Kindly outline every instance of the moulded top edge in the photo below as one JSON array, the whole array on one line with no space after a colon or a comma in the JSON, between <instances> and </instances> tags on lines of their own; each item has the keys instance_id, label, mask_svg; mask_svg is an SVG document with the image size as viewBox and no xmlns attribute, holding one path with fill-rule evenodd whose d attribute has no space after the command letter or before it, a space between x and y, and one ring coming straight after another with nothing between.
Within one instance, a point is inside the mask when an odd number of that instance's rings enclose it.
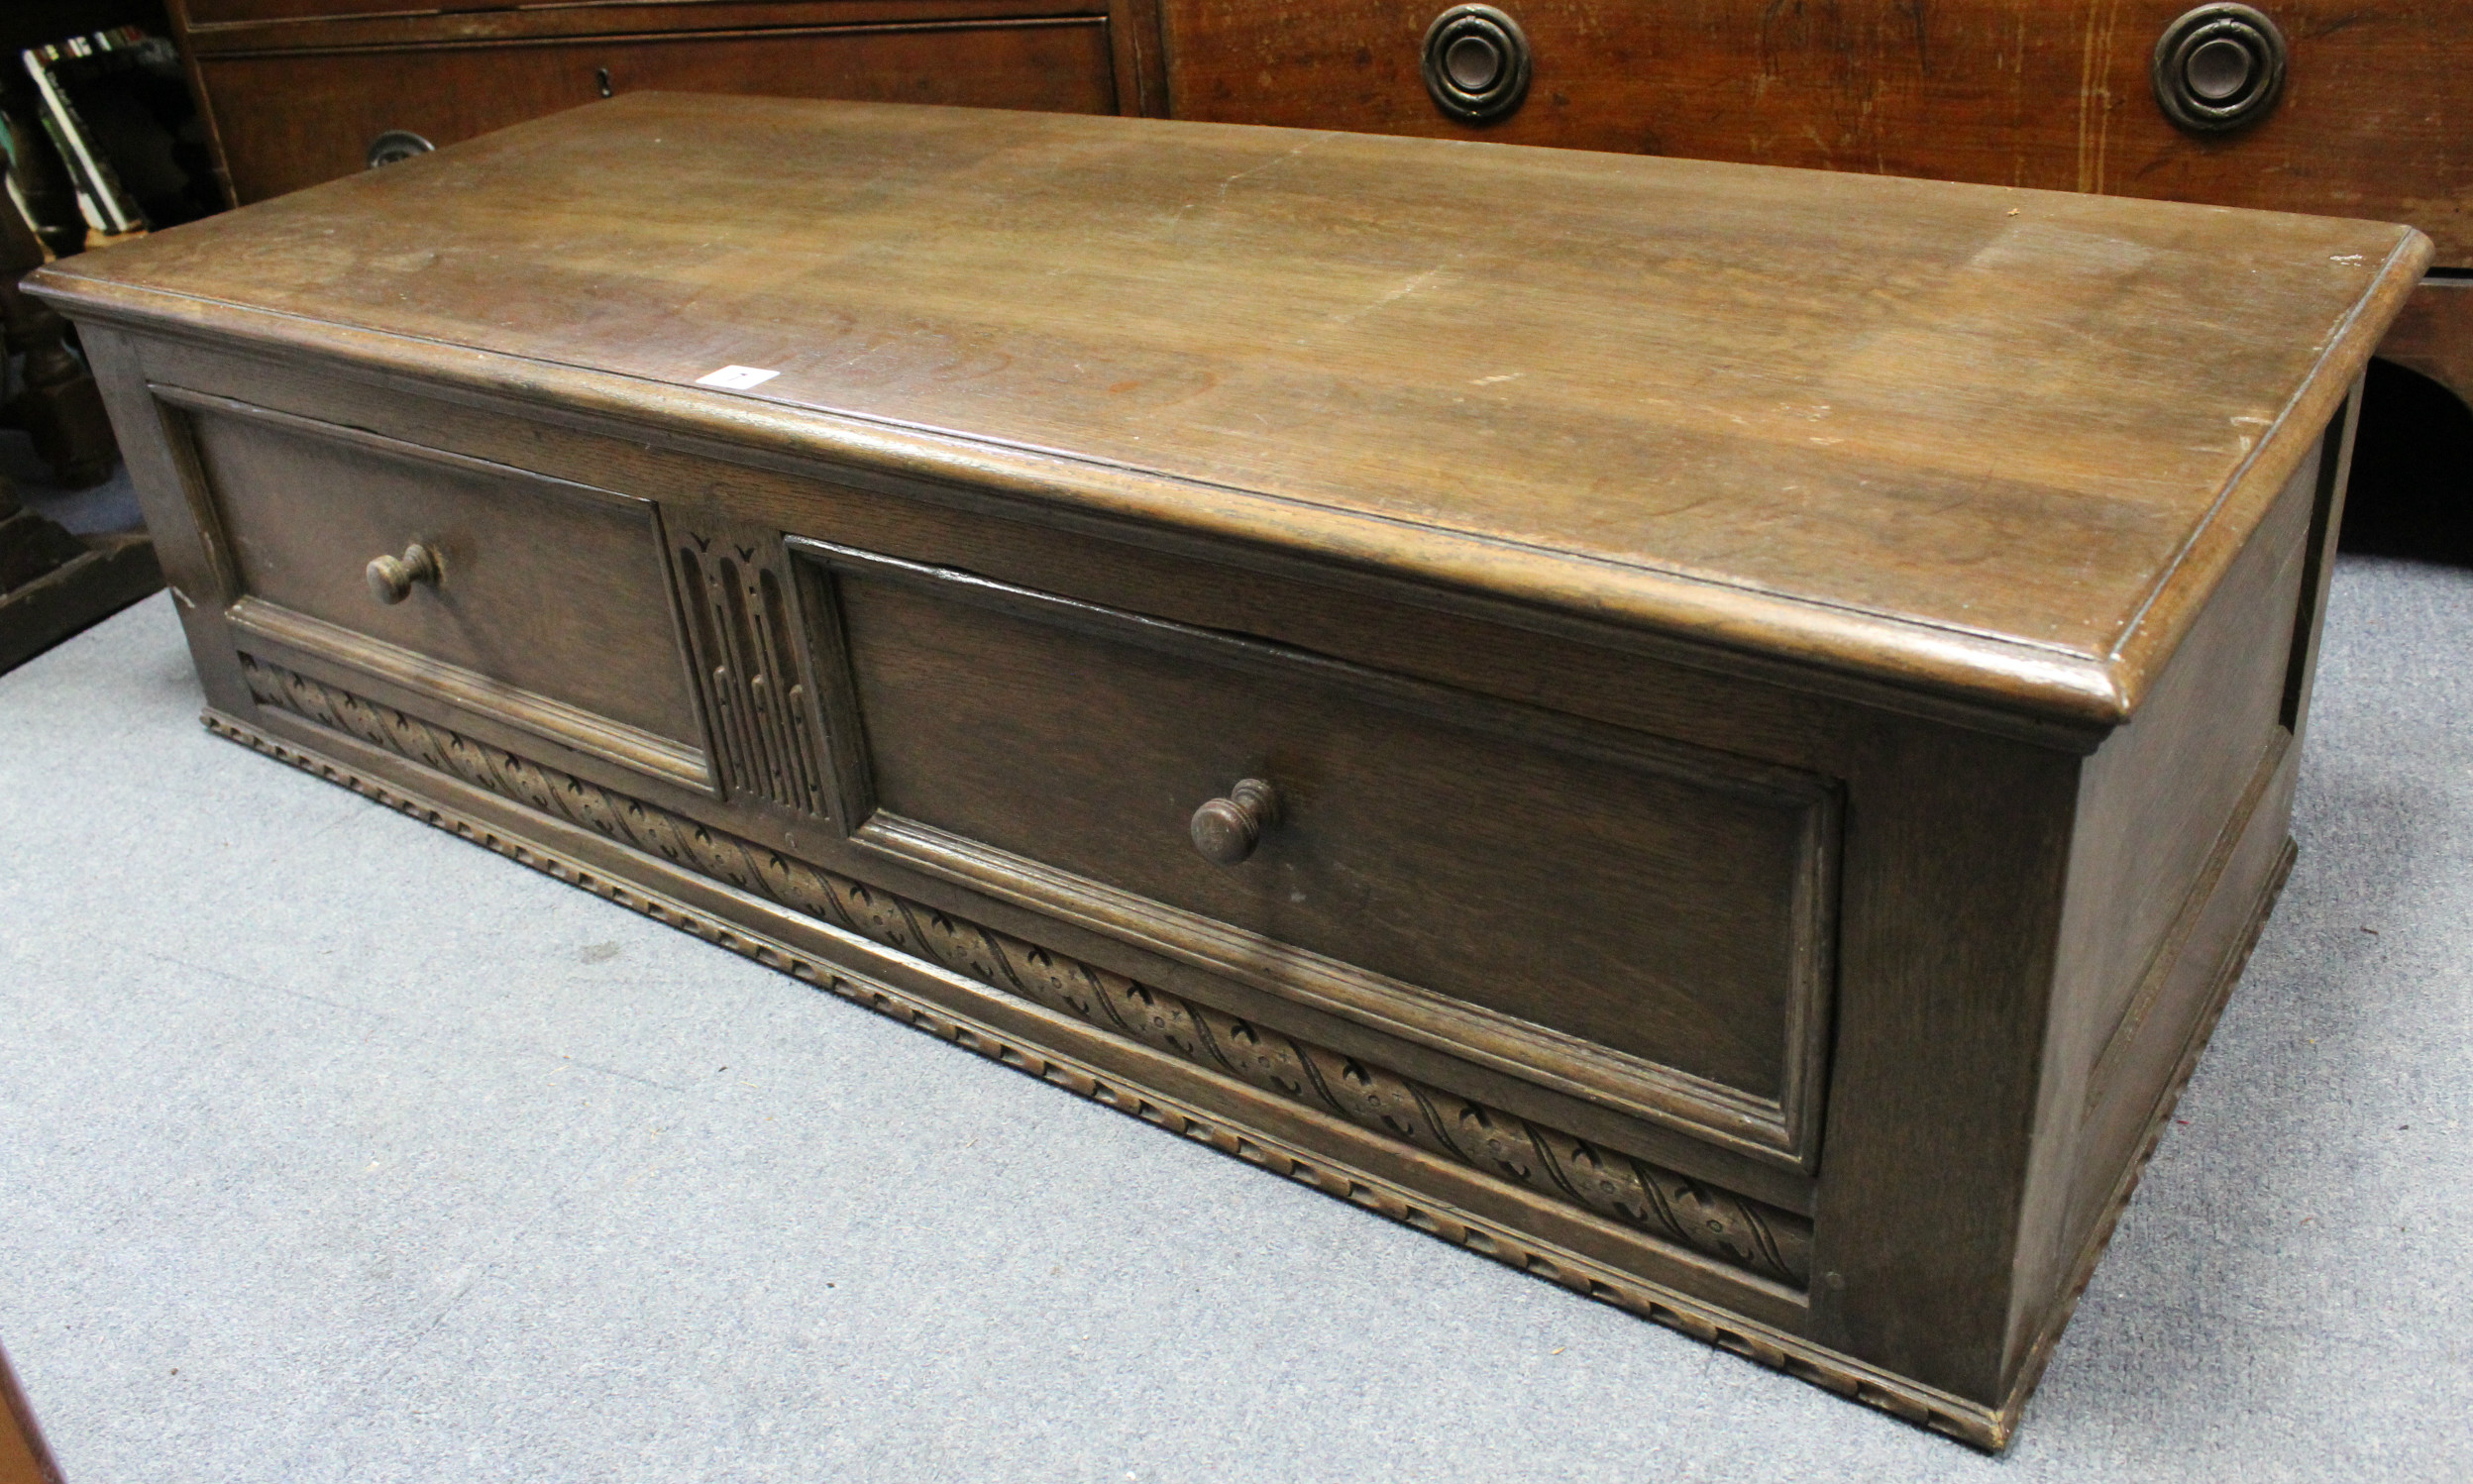
<instances>
[{"instance_id":1,"label":"moulded top edge","mask_svg":"<svg viewBox=\"0 0 2473 1484\"><path fill-rule=\"evenodd\" d=\"M1576 152L1257 128L903 106L635 93L47 268L33 285L70 312L291 341L631 412L1019 491L2101 726L2124 718L2341 399L2427 261L2428 243L2406 227L2164 203Z\"/></svg>"}]
</instances>

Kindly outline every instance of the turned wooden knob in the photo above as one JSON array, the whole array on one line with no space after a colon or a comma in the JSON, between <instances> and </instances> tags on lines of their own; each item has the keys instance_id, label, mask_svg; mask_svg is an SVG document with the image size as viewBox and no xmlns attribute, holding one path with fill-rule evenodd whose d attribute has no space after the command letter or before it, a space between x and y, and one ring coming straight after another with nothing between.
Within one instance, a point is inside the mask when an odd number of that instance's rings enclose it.
<instances>
[{"instance_id":1,"label":"turned wooden knob","mask_svg":"<svg viewBox=\"0 0 2473 1484\"><path fill-rule=\"evenodd\" d=\"M403 602L417 583L436 586L442 572L435 554L426 546L416 542L408 546L401 557L381 555L368 563L366 574L372 594L378 603L390 605Z\"/></svg>"},{"instance_id":2,"label":"turned wooden knob","mask_svg":"<svg viewBox=\"0 0 2473 1484\"><path fill-rule=\"evenodd\" d=\"M1190 833L1197 850L1209 861L1222 866L1236 866L1250 857L1264 828L1278 821L1277 794L1268 782L1252 778L1238 782L1227 796L1210 799L1197 808L1190 822Z\"/></svg>"}]
</instances>

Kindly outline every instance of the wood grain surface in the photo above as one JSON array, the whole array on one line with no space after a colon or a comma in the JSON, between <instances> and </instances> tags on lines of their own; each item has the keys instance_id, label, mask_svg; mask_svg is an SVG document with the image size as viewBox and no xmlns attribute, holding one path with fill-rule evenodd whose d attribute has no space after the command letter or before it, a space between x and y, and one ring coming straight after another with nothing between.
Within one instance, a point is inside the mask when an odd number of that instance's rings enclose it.
<instances>
[{"instance_id":1,"label":"wood grain surface","mask_svg":"<svg viewBox=\"0 0 2473 1484\"><path fill-rule=\"evenodd\" d=\"M2285 95L2271 116L2238 133L2202 137L2174 127L2154 101L2149 72L2158 36L2198 0L1854 0L1785 4L1760 0L1505 0L1535 52L1528 101L1508 120L1472 127L1446 116L1429 98L1420 73L1421 39L1445 0L1162 0L1176 117L1417 134L2019 185L2408 221L2433 235L2446 263L2473 264L2473 95L2464 59L2473 46L2473 9L2453 0L2261 0L2292 50Z\"/></svg>"},{"instance_id":2,"label":"wood grain surface","mask_svg":"<svg viewBox=\"0 0 2473 1484\"><path fill-rule=\"evenodd\" d=\"M200 51L215 53L282 47L322 50L388 41L505 38L559 35L601 36L653 32L711 31L922 22L995 16L1043 17L1107 13L1109 0L571 0L560 4L482 7L400 7L365 0L168 0L182 13L188 38Z\"/></svg>"},{"instance_id":3,"label":"wood grain surface","mask_svg":"<svg viewBox=\"0 0 2473 1484\"><path fill-rule=\"evenodd\" d=\"M664 576L657 513L645 501L227 402L194 399L185 422L202 477L230 541L240 591L339 634L351 634L610 719L653 738L690 745L702 735ZM400 553L416 541L438 554L445 575L392 607L374 600L365 575L369 560Z\"/></svg>"},{"instance_id":4,"label":"wood grain surface","mask_svg":"<svg viewBox=\"0 0 2473 1484\"><path fill-rule=\"evenodd\" d=\"M1808 1161L1834 928L1837 793L1825 780L1477 697L1295 651L816 544L800 545L835 573L808 608L834 608L848 701L826 749L844 775L860 841L895 858L1122 930L1213 970L1455 1054L1475 1050L1508 1070L1729 1144ZM1242 777L1273 782L1278 814L1242 865L1205 860L1187 829L1194 810Z\"/></svg>"},{"instance_id":5,"label":"wood grain surface","mask_svg":"<svg viewBox=\"0 0 2473 1484\"><path fill-rule=\"evenodd\" d=\"M1251 128L884 106L635 94L46 270L37 284L92 313L177 294L204 320L267 310L250 333L282 337L311 321L634 377L641 407L735 419L750 405L811 410L1159 477L1125 484L1140 514L1319 551L2105 720L2119 720L2360 367L2426 260L2427 240L2400 227L1813 172ZM780 373L744 394L694 385L729 364Z\"/></svg>"}]
</instances>

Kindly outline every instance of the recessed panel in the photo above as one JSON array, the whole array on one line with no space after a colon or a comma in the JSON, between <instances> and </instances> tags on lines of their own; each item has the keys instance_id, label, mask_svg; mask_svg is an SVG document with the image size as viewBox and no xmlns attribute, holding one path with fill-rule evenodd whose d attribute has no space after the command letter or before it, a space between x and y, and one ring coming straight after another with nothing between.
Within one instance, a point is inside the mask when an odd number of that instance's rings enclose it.
<instances>
[{"instance_id":1,"label":"recessed panel","mask_svg":"<svg viewBox=\"0 0 2473 1484\"><path fill-rule=\"evenodd\" d=\"M667 753L661 772L701 777L701 723L688 682L655 508L647 501L223 399L163 391L182 407L200 473L229 546L244 623L365 669L405 672L394 677L569 741L626 759ZM433 567L413 566L393 602L374 590L369 568L376 558L400 560L417 545Z\"/></svg>"},{"instance_id":2,"label":"recessed panel","mask_svg":"<svg viewBox=\"0 0 2473 1484\"><path fill-rule=\"evenodd\" d=\"M856 555L835 561L820 590L838 628L858 744L835 752L867 772L862 838L954 868L1000 876L1016 860L1016 885L1200 961L1400 1033L1483 1048L1500 1064L1582 1085L1612 1101L1776 1147L1797 1145L1825 983L1835 795L1820 780L1415 683L1284 649Z\"/></svg>"}]
</instances>

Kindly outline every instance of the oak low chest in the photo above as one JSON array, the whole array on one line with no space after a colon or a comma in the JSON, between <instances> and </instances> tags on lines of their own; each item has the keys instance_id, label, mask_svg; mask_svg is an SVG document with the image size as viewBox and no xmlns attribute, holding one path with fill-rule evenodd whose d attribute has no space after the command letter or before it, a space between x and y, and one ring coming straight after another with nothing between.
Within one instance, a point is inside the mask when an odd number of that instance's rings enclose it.
<instances>
[{"instance_id":1,"label":"oak low chest","mask_svg":"<svg viewBox=\"0 0 2473 1484\"><path fill-rule=\"evenodd\" d=\"M78 323L137 480L219 732L978 1052L1440 1236L1987 1446L2002 1445L2277 893L2359 372L2429 254L2405 227L2025 191L1532 149L1150 121L641 93L50 267L31 285Z\"/></svg>"}]
</instances>

